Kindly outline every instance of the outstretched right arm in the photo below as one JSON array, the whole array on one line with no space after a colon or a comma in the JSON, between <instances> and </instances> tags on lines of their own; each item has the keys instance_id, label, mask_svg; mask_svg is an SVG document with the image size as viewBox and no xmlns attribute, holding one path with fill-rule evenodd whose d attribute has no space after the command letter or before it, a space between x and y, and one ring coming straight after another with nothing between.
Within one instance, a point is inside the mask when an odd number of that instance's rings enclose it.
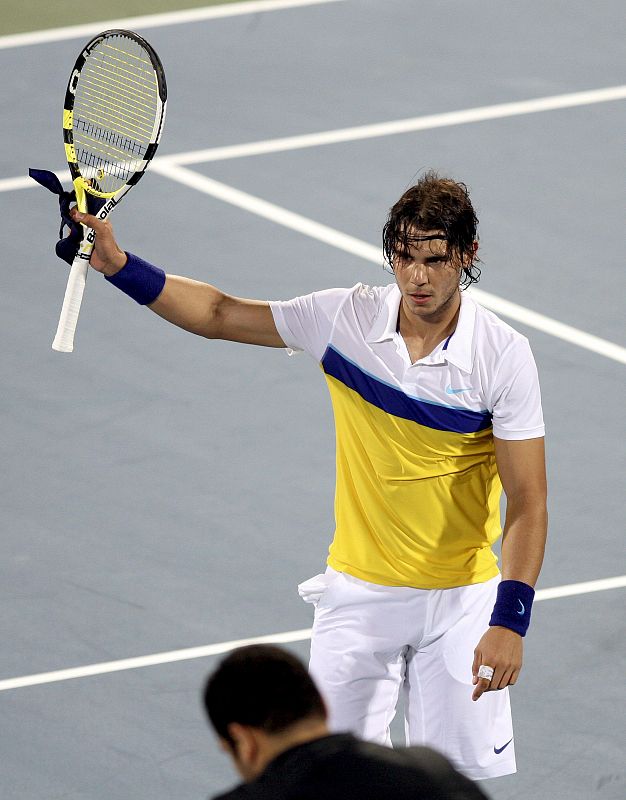
<instances>
[{"instance_id":1,"label":"outstretched right arm","mask_svg":"<svg viewBox=\"0 0 626 800\"><path fill-rule=\"evenodd\" d=\"M286 347L277 331L269 303L230 296L211 285L179 276L167 275L163 289L158 296L148 307L164 319L184 329L207 338L216 338L272 347ZM94 229L96 233L95 245L90 262L91 266L108 277L115 275L126 265L127 257L115 240L112 228L108 221L103 222L88 214L81 214L74 208L71 213L75 220Z\"/></svg>"}]
</instances>

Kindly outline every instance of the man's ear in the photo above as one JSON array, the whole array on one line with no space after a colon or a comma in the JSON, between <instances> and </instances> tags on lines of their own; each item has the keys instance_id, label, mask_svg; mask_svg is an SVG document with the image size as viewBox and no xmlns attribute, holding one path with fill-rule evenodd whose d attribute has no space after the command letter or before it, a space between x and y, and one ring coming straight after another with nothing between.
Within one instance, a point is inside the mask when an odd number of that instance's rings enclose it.
<instances>
[{"instance_id":1,"label":"man's ear","mask_svg":"<svg viewBox=\"0 0 626 800\"><path fill-rule=\"evenodd\" d=\"M234 747L229 747L230 750L234 750L234 755L241 764L246 765L254 763L258 755L259 745L255 733L250 727L234 722L228 724L227 729L229 735L234 743Z\"/></svg>"},{"instance_id":2,"label":"man's ear","mask_svg":"<svg viewBox=\"0 0 626 800\"><path fill-rule=\"evenodd\" d=\"M479 248L479 243L477 240L473 240L470 251L465 251L461 257L460 262L461 267L464 267L471 263Z\"/></svg>"}]
</instances>

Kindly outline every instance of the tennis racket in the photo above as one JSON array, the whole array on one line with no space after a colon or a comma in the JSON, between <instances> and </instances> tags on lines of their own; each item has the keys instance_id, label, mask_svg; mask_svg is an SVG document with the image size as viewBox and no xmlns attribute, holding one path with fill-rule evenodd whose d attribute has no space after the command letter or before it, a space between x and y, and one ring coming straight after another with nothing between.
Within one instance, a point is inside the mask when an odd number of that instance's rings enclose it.
<instances>
[{"instance_id":1,"label":"tennis racket","mask_svg":"<svg viewBox=\"0 0 626 800\"><path fill-rule=\"evenodd\" d=\"M107 200L96 215L103 221L132 186L138 182L154 155L161 135L166 108L167 90L164 72L160 59L150 44L134 32L116 29L103 32L90 41L81 52L73 68L66 91L63 115L63 131L66 155L75 190L78 210L87 213L87 194ZM52 346L55 351L71 352L95 236L94 230L83 226L83 238L71 268L57 330Z\"/></svg>"}]
</instances>

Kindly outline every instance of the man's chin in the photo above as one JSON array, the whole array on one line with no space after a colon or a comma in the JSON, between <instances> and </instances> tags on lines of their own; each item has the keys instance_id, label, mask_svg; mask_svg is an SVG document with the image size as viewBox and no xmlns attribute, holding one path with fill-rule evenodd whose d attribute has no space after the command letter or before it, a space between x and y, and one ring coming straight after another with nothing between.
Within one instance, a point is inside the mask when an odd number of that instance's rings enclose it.
<instances>
[{"instance_id":1,"label":"man's chin","mask_svg":"<svg viewBox=\"0 0 626 800\"><path fill-rule=\"evenodd\" d=\"M434 298L430 297L425 302L417 302L410 296L404 298L404 302L405 310L407 311L412 315L423 317L424 316L429 316L437 312L438 308Z\"/></svg>"}]
</instances>

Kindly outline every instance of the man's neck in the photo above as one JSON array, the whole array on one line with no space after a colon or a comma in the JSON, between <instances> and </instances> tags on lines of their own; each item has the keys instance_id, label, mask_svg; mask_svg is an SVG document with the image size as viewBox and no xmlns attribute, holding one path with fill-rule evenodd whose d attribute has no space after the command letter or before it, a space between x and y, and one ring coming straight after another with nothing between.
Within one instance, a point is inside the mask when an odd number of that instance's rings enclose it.
<instances>
[{"instance_id":1,"label":"man's neck","mask_svg":"<svg viewBox=\"0 0 626 800\"><path fill-rule=\"evenodd\" d=\"M324 721L314 723L310 723L300 726L295 726L283 734L275 734L269 738L268 752L272 753L272 758L289 749L298 745L329 735L328 724Z\"/></svg>"},{"instance_id":2,"label":"man's neck","mask_svg":"<svg viewBox=\"0 0 626 800\"><path fill-rule=\"evenodd\" d=\"M423 317L407 312L402 299L398 317L398 330L405 342L413 363L427 355L441 342L450 336L456 328L460 311L461 299L460 294L458 290L446 305L435 314L428 317Z\"/></svg>"},{"instance_id":3,"label":"man's neck","mask_svg":"<svg viewBox=\"0 0 626 800\"><path fill-rule=\"evenodd\" d=\"M293 726L283 733L273 734L263 734L259 740L261 750L259 761L256 767L256 775L261 774L269 764L273 760L281 754L292 748L329 735L327 722L322 720L316 721L307 720L300 724Z\"/></svg>"}]
</instances>

